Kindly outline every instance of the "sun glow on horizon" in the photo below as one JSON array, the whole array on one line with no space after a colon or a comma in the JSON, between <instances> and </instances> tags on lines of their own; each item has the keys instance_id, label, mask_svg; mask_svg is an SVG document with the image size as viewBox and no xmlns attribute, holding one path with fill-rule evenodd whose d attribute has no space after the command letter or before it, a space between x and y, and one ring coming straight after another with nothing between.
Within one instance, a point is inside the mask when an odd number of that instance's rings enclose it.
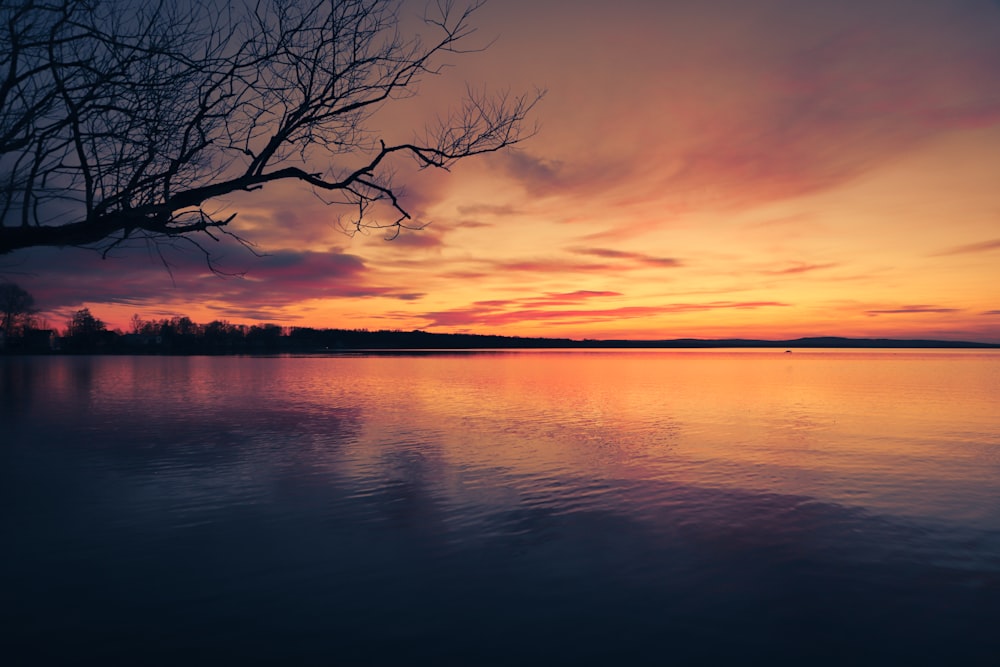
<instances>
[{"instance_id":1,"label":"sun glow on horizon","mask_svg":"<svg viewBox=\"0 0 1000 667\"><path fill-rule=\"evenodd\" d=\"M238 198L236 230L258 244L259 258L232 244L218 244L219 267L245 277L219 277L209 272L200 254L167 252L168 273L157 253L135 250L103 261L82 250L37 250L16 257L9 276L31 292L52 326L61 327L70 312L85 305L109 324L127 330L131 315L287 325L603 339L731 338L786 339L807 336L926 338L1000 342L1000 160L1000 82L1000 8L987 2L916 3L904 12L893 3L801 3L771 0L752 7L732 2L581 4L569 15L557 3L517 1L485 5L479 20L485 33L501 36L487 51L456 59L454 71L429 82L405 113L429 113L470 80L518 90L542 84L549 92L538 110L539 134L516 149L461 164L450 173L418 172L401 163L398 180L407 183L405 204L423 228L387 242L378 231L347 236L338 223L339 214L300 188L270 187ZM387 114L385 124L408 120Z\"/></svg>"}]
</instances>

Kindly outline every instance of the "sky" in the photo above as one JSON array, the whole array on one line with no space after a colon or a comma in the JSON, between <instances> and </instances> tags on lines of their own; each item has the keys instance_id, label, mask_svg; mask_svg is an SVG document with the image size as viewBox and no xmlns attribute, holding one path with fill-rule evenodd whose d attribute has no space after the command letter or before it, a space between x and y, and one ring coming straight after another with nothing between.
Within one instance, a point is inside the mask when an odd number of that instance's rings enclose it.
<instances>
[{"instance_id":1,"label":"sky","mask_svg":"<svg viewBox=\"0 0 1000 667\"><path fill-rule=\"evenodd\" d=\"M406 206L425 227L388 241L377 231L348 237L338 225L338 214L296 184L274 184L233 201L235 231L257 243L258 257L239 247L219 246L216 263L232 277L213 275L198 252L166 250L170 271L156 254L137 249L105 258L84 249L34 249L0 257L0 276L31 291L48 325L58 328L81 306L125 331L131 315L319 327L391 329L578 338L788 338L823 335L1000 341L1000 2L983 0L623 0L491 0L473 20L486 50L453 58L443 76L424 82L419 96L384 111L373 124L388 137L401 136L459 98L466 84L516 92L544 88L547 94L534 111L540 131L516 149L464 161L449 172L404 173ZM420 2L406 2L403 11L418 11Z\"/></svg>"}]
</instances>

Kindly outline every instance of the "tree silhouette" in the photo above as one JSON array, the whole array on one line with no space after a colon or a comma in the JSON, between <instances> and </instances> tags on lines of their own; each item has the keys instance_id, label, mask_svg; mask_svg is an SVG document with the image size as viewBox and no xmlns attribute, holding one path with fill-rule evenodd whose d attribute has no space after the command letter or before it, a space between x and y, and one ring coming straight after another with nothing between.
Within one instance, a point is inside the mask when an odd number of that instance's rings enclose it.
<instances>
[{"instance_id":1,"label":"tree silhouette","mask_svg":"<svg viewBox=\"0 0 1000 667\"><path fill-rule=\"evenodd\" d=\"M75 312L67 323L65 347L70 351L77 352L92 352L98 349L105 338L110 334L105 323L93 315L87 307Z\"/></svg>"},{"instance_id":2,"label":"tree silhouette","mask_svg":"<svg viewBox=\"0 0 1000 667\"><path fill-rule=\"evenodd\" d=\"M92 315L88 308L84 308L75 312L71 318L67 323L67 336L74 337L84 337L93 336L98 334L106 329L106 324L101 320Z\"/></svg>"},{"instance_id":3,"label":"tree silhouette","mask_svg":"<svg viewBox=\"0 0 1000 667\"><path fill-rule=\"evenodd\" d=\"M0 283L0 329L7 338L14 338L25 333L31 326L33 316L36 312L33 296L15 283Z\"/></svg>"},{"instance_id":4,"label":"tree silhouette","mask_svg":"<svg viewBox=\"0 0 1000 667\"><path fill-rule=\"evenodd\" d=\"M105 252L128 241L180 238L197 243L224 233L236 214L226 211L221 198L279 181L300 181L328 203L350 206L342 220L348 228L385 227L391 236L413 222L392 179L394 160L408 155L422 168L447 168L460 159L512 146L534 132L525 119L540 95L489 94L471 88L464 102L406 141L387 141L369 126L373 114L387 104L414 94L422 78L441 72L445 57L473 50L471 17L483 0L457 7L452 0L431 1L423 19L432 37L405 34L401 0L246 0L243 4L211 0L132 2L128 0L0 0L0 243L0 254L31 246L88 246Z\"/></svg>"}]
</instances>

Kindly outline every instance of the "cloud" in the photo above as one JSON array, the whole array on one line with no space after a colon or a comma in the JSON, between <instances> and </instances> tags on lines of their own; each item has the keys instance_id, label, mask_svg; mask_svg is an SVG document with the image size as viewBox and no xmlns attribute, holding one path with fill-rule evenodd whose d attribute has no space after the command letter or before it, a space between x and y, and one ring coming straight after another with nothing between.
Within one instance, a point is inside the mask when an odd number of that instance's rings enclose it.
<instances>
[{"instance_id":1,"label":"cloud","mask_svg":"<svg viewBox=\"0 0 1000 667\"><path fill-rule=\"evenodd\" d=\"M592 200L620 197L623 190L630 190L644 181L639 174L649 168L648 157L640 153L630 155L626 158L600 152L596 147L594 151L561 159L536 156L525 150L502 155L497 161L504 174L516 182L533 198L586 196ZM560 154L560 148L549 148L551 154Z\"/></svg>"},{"instance_id":2,"label":"cloud","mask_svg":"<svg viewBox=\"0 0 1000 667\"><path fill-rule=\"evenodd\" d=\"M599 273L612 273L653 268L676 268L684 265L678 259L652 256L640 253L600 248L573 248L568 251L573 254L607 260L608 261L584 261L562 258L544 258L501 260L479 260L491 267L493 272L539 273L549 275L572 273L594 274Z\"/></svg>"},{"instance_id":3,"label":"cloud","mask_svg":"<svg viewBox=\"0 0 1000 667\"><path fill-rule=\"evenodd\" d=\"M497 272L514 272L541 273L551 275L561 273L589 273L611 271L617 267L615 263L581 262L576 262L559 259L526 259L524 260L515 260L487 261Z\"/></svg>"},{"instance_id":4,"label":"cloud","mask_svg":"<svg viewBox=\"0 0 1000 667\"><path fill-rule=\"evenodd\" d=\"M503 217L521 213L520 209L510 205L471 204L458 206L458 212L462 215L487 215ZM486 223L478 223L483 226Z\"/></svg>"},{"instance_id":5,"label":"cloud","mask_svg":"<svg viewBox=\"0 0 1000 667\"><path fill-rule=\"evenodd\" d=\"M797 262L791 266L782 269L768 270L762 272L767 275L792 275L805 273L818 270L837 267L839 265L835 263L811 264Z\"/></svg>"},{"instance_id":6,"label":"cloud","mask_svg":"<svg viewBox=\"0 0 1000 667\"><path fill-rule=\"evenodd\" d=\"M95 253L77 250L38 249L29 252L34 273L19 282L34 295L40 308L54 312L88 303L129 304L139 309L172 306L182 311L186 306L212 307L230 315L290 319L297 304L311 299L380 297L406 301L421 299L422 293L376 284L371 277L371 271L360 257L335 248L323 251L281 249L258 258L241 257L247 270L245 277L229 277L213 274L200 254L165 247L161 249L169 272L157 254L147 255L135 252L103 260Z\"/></svg>"},{"instance_id":7,"label":"cloud","mask_svg":"<svg viewBox=\"0 0 1000 667\"><path fill-rule=\"evenodd\" d=\"M873 309L863 311L870 316L902 314L944 314L962 312L958 309L927 305L907 305L895 308Z\"/></svg>"},{"instance_id":8,"label":"cloud","mask_svg":"<svg viewBox=\"0 0 1000 667\"><path fill-rule=\"evenodd\" d=\"M486 271L464 270L458 270L454 271L448 271L441 274L441 277L446 279L466 281L467 280L475 280L488 277L494 274Z\"/></svg>"},{"instance_id":9,"label":"cloud","mask_svg":"<svg viewBox=\"0 0 1000 667\"><path fill-rule=\"evenodd\" d=\"M1000 250L1000 239L994 239L992 240L957 246L934 253L930 256L942 256L977 253L988 252L996 250Z\"/></svg>"},{"instance_id":10,"label":"cloud","mask_svg":"<svg viewBox=\"0 0 1000 667\"><path fill-rule=\"evenodd\" d=\"M577 302L592 298L624 296L620 293L611 291L578 290L573 292L563 293L547 293L545 297L540 298L534 298L535 301L542 300L546 301L569 302Z\"/></svg>"},{"instance_id":11,"label":"cloud","mask_svg":"<svg viewBox=\"0 0 1000 667\"><path fill-rule=\"evenodd\" d=\"M495 223L489 223L476 220L467 219L463 219L452 223L452 226L458 228L472 229L485 228L490 228L495 227Z\"/></svg>"},{"instance_id":12,"label":"cloud","mask_svg":"<svg viewBox=\"0 0 1000 667\"><path fill-rule=\"evenodd\" d=\"M506 157L504 166L510 175L523 184L532 192L545 192L558 190L565 186L568 178L561 161L548 159L534 156L523 150L509 152Z\"/></svg>"},{"instance_id":13,"label":"cloud","mask_svg":"<svg viewBox=\"0 0 1000 667\"><path fill-rule=\"evenodd\" d=\"M610 297L620 297L624 295L620 292L608 291L578 290L573 292L561 293L550 292L540 296L524 297L516 299L498 299L477 301L473 303L473 307L491 307L489 308L512 306L530 306L534 307L576 304L590 299Z\"/></svg>"},{"instance_id":14,"label":"cloud","mask_svg":"<svg viewBox=\"0 0 1000 667\"><path fill-rule=\"evenodd\" d=\"M543 131L527 149L505 155L496 163L534 198L560 198L547 206L572 220L581 199L593 210L633 211L648 205L661 213L657 226L692 209L741 207L788 199L835 188L887 163L931 139L954 130L995 126L1000 120L996 73L1000 68L1000 46L994 22L967 3L922 3L905 9L896 2L805 3L785 0L727 4L725 13L711 3L635 4L625 17L590 4L565 20L564 39L553 37L550 49L571 49L536 63L539 69L561 75L541 110ZM603 51L584 76L567 68L578 42L571 39L599 20L608 34L630 34L632 41L622 48Z\"/></svg>"},{"instance_id":15,"label":"cloud","mask_svg":"<svg viewBox=\"0 0 1000 667\"><path fill-rule=\"evenodd\" d=\"M385 247L392 249L400 249L406 251L410 251L416 249L426 250L433 249L439 249L445 246L442 232L437 228L424 227L423 229L415 230L404 229L394 238L385 240Z\"/></svg>"},{"instance_id":16,"label":"cloud","mask_svg":"<svg viewBox=\"0 0 1000 667\"><path fill-rule=\"evenodd\" d=\"M521 323L575 325L613 322L624 319L645 318L673 314L726 309L739 309L748 310L773 307L789 307L786 303L770 301L753 301L743 302L721 301L698 303L678 303L656 306L624 306L612 308L568 309L522 308L517 306L527 305L530 299L475 303L468 307L426 313L421 316L427 319L426 327L478 327L486 329ZM516 306L508 311L503 306Z\"/></svg>"},{"instance_id":17,"label":"cloud","mask_svg":"<svg viewBox=\"0 0 1000 667\"><path fill-rule=\"evenodd\" d=\"M238 212L231 229L266 251L292 247L320 248L344 244L355 230L353 222L358 212L357 204L344 203L337 191L320 195L301 182L288 180L268 183L258 191L234 194L230 200L221 203L225 212ZM402 160L394 169L391 179L400 203L412 217L407 223L415 227L429 221L428 211L449 197L451 173L435 169L421 170L407 160ZM399 218L398 213L386 200L375 204L366 211L364 230L376 237L395 228L389 227L379 229L378 224L388 224ZM345 161L355 156L346 156Z\"/></svg>"},{"instance_id":18,"label":"cloud","mask_svg":"<svg viewBox=\"0 0 1000 667\"><path fill-rule=\"evenodd\" d=\"M672 268L682 266L681 262L675 258L663 257L657 257L640 253L603 248L574 248L569 251L576 253L604 258L631 260L641 266Z\"/></svg>"}]
</instances>

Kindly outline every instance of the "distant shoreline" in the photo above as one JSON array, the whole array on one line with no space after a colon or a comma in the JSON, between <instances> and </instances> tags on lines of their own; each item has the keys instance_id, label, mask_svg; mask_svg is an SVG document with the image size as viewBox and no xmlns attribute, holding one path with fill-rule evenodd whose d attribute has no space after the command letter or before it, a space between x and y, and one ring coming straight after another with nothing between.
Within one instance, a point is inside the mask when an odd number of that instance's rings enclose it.
<instances>
[{"instance_id":1,"label":"distant shoreline","mask_svg":"<svg viewBox=\"0 0 1000 667\"><path fill-rule=\"evenodd\" d=\"M314 349L313 352L354 352L405 351L443 352L469 350L568 349L590 350L609 349L783 349L791 350L800 349L1000 349L1000 344L978 342L917 339L860 339L829 337L770 341L755 339L677 339L655 340L585 340L533 338L529 339L515 338L483 344L467 344L475 341L439 341L450 345L410 346L402 345L348 346L344 345Z\"/></svg>"},{"instance_id":2,"label":"distant shoreline","mask_svg":"<svg viewBox=\"0 0 1000 667\"><path fill-rule=\"evenodd\" d=\"M803 349L813 348L826 349L1000 349L1000 344L965 341L956 341L921 339L871 339L832 337L808 337L802 338L776 341L756 339L693 339L689 338L658 340L594 340L570 341L565 345L547 345L538 347L549 347L569 349L713 349L730 348Z\"/></svg>"},{"instance_id":3,"label":"distant shoreline","mask_svg":"<svg viewBox=\"0 0 1000 667\"><path fill-rule=\"evenodd\" d=\"M39 339L30 345L0 347L0 354L82 354L223 355L287 353L296 354L317 354L407 351L418 352L541 349L774 349L786 350L809 349L1000 349L1000 343L923 339L855 338L829 336L774 340L733 338L729 339L703 339L691 338L648 340L542 338L473 334L430 333L423 331L380 331L269 327L230 332L226 335L184 334L166 331L161 335L124 334L101 332L100 336L83 340L51 336Z\"/></svg>"}]
</instances>

